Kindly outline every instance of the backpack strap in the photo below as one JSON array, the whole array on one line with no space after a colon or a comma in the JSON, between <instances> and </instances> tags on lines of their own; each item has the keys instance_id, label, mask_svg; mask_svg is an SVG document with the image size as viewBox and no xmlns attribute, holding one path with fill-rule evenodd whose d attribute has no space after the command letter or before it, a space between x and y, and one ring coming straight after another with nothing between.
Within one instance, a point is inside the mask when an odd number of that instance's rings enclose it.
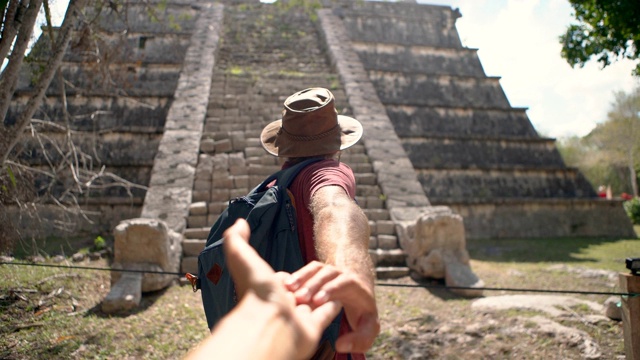
<instances>
[{"instance_id":1,"label":"backpack strap","mask_svg":"<svg viewBox=\"0 0 640 360\"><path fill-rule=\"evenodd\" d=\"M300 171L310 164L317 162L325 159L321 158L312 158L303 161L290 167L286 169L281 170L273 174L266 179L251 192L260 192L266 190L269 184L275 181L276 185L280 186L283 188L288 188Z\"/></svg>"}]
</instances>

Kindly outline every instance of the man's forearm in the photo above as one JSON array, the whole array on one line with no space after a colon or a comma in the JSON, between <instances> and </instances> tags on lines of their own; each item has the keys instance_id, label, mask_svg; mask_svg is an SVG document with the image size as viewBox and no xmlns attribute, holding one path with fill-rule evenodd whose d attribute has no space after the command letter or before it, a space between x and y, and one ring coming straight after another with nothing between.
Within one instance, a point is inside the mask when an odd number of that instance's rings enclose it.
<instances>
[{"instance_id":1,"label":"man's forearm","mask_svg":"<svg viewBox=\"0 0 640 360\"><path fill-rule=\"evenodd\" d=\"M314 215L314 233L317 256L320 261L331 264L344 271L352 272L363 277L372 285L374 278L373 266L368 251L370 232L367 217L357 204L347 196L341 188L333 187L327 187L319 190L312 204L312 211Z\"/></svg>"}]
</instances>

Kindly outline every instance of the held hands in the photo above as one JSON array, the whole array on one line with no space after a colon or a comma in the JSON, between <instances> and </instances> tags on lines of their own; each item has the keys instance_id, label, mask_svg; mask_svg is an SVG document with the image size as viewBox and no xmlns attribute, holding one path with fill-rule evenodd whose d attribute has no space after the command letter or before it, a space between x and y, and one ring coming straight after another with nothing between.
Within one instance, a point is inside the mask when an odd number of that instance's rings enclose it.
<instances>
[{"instance_id":1,"label":"held hands","mask_svg":"<svg viewBox=\"0 0 640 360\"><path fill-rule=\"evenodd\" d=\"M230 271L242 301L213 330L212 335L188 355L188 359L205 359L214 354L222 358L245 359L301 359L310 357L315 350L323 331L338 313L343 303L348 322L353 330L337 339L336 346L338 352L364 353L371 347L380 330L371 280L347 271L341 271L334 266L318 262L312 262L293 274L277 273L260 257L248 243L250 230L245 220L239 220L226 231L224 246Z\"/></svg>"},{"instance_id":2,"label":"held hands","mask_svg":"<svg viewBox=\"0 0 640 360\"><path fill-rule=\"evenodd\" d=\"M259 307L277 306L278 320L289 326L293 337L293 349L296 358L307 358L313 354L323 331L340 311L341 305L338 301L331 301L325 300L312 305L304 303L297 304L294 294L286 289L283 282L287 274L283 273L275 274L271 268L254 250L248 243L250 232L249 227L245 220L240 219L224 233L224 246L230 270L239 294L243 294L242 299L236 310L241 311L243 307L252 307L259 312ZM276 342L279 348L283 346L280 341ZM242 346L251 346L251 344L246 344ZM250 314L249 310L244 314Z\"/></svg>"},{"instance_id":3,"label":"held hands","mask_svg":"<svg viewBox=\"0 0 640 360\"><path fill-rule=\"evenodd\" d=\"M320 306L331 301L339 301L343 304L346 316L352 331L338 338L336 342L336 351L344 353L365 353L372 345L380 330L376 304L372 286L366 278L352 273L341 271L333 266L315 261L310 263L285 279L285 284L288 289L295 293L295 297L298 304L309 304L312 308Z\"/></svg>"}]
</instances>

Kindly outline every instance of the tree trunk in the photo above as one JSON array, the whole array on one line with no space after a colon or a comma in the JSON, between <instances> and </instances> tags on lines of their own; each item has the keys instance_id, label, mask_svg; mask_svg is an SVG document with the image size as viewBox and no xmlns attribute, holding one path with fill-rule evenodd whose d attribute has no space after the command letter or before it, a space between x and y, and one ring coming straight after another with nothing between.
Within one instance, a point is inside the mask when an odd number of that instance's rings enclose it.
<instances>
[{"instance_id":1,"label":"tree trunk","mask_svg":"<svg viewBox=\"0 0 640 360\"><path fill-rule=\"evenodd\" d=\"M20 0L11 0L8 5L4 19L2 32L0 40L0 60L4 61L9 53L10 48L17 33L20 29L22 11L18 13L18 7L25 7Z\"/></svg>"},{"instance_id":2,"label":"tree trunk","mask_svg":"<svg viewBox=\"0 0 640 360\"><path fill-rule=\"evenodd\" d=\"M634 161L633 150L629 150L629 163L628 167L630 174L630 179L634 198L638 198L639 195L638 192L637 175L635 170Z\"/></svg>"},{"instance_id":3,"label":"tree trunk","mask_svg":"<svg viewBox=\"0 0 640 360\"><path fill-rule=\"evenodd\" d=\"M0 76L1 83L0 86L0 125L3 125L3 129L7 126L4 122L9 105L16 87L19 74L23 61L24 56L27 49L42 1L43 0L31 0L28 7L25 12L20 30L17 34L17 38L10 56L8 64ZM5 155L3 151L5 146L0 145L0 156L2 156L2 164L4 164ZM0 136L0 140L4 143L10 138ZM5 135L3 131L0 135Z\"/></svg>"},{"instance_id":4,"label":"tree trunk","mask_svg":"<svg viewBox=\"0 0 640 360\"><path fill-rule=\"evenodd\" d=\"M22 135L25 128L30 122L33 115L42 102L45 92L61 63L67 47L71 39L72 31L76 18L82 8L85 4L87 0L70 0L64 20L60 28L52 54L45 66L44 71L39 78L33 94L14 125L10 126L4 125L0 130L0 155L1 165L3 166L9 154L19 139Z\"/></svg>"}]
</instances>

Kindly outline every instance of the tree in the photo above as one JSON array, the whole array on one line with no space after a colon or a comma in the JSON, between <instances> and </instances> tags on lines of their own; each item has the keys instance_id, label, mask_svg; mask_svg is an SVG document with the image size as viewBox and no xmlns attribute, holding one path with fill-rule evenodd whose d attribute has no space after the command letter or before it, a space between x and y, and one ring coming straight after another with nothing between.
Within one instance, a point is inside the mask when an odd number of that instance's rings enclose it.
<instances>
[{"instance_id":1,"label":"tree","mask_svg":"<svg viewBox=\"0 0 640 360\"><path fill-rule=\"evenodd\" d=\"M8 60L0 76L0 224L0 252L4 242L11 241L18 236L12 232L5 210L8 204L18 205L21 210L25 210L32 216L37 211L35 205L41 203L53 203L60 206L61 211L85 216L78 200L78 194L88 194L88 190L112 187L124 187L130 193L131 188L147 189L143 185L134 184L108 171L104 166L95 171L93 165L98 162L73 142L79 137L86 136L73 128L66 107L65 82L59 70L72 37L75 43L88 39L92 49L87 49L87 57L94 57L89 61L105 68L111 64L105 58L113 55L98 46L101 31L99 17L106 12L114 13L126 22L126 4L120 0L69 0L64 20L59 28L54 30L52 26L48 6L50 0L0 0L0 13L2 17L2 37L0 41L0 57ZM49 119L33 119L34 115L41 105L54 76L58 77L59 92L64 118L62 122ZM14 97L22 68L29 65L32 77L28 100L17 115L8 118L10 103ZM23 163L19 160L20 150L26 136L35 137L49 169ZM43 5L47 22L44 37L38 52L25 56L31 39L37 16ZM158 4L145 3L150 16L160 22L167 20L156 15ZM54 140L45 133L63 134L61 141ZM45 178L36 190L34 181L37 177ZM33 61L27 65L27 57Z\"/></svg>"},{"instance_id":2,"label":"tree","mask_svg":"<svg viewBox=\"0 0 640 360\"><path fill-rule=\"evenodd\" d=\"M607 121L597 126L588 136L589 142L595 145L599 152L608 154L612 165L617 165L626 167L629 175L629 182L634 196L638 198L638 187L637 170L640 166L640 86L630 93L619 92L615 94L615 100L609 113Z\"/></svg>"},{"instance_id":3,"label":"tree","mask_svg":"<svg viewBox=\"0 0 640 360\"><path fill-rule=\"evenodd\" d=\"M559 37L562 47L561 55L572 66L584 66L593 56L605 67L620 59L626 58L632 60L638 60L640 56L640 1L636 0L569 0L574 10L574 16L578 23L569 25L565 34ZM640 78L640 61L632 73Z\"/></svg>"}]
</instances>

